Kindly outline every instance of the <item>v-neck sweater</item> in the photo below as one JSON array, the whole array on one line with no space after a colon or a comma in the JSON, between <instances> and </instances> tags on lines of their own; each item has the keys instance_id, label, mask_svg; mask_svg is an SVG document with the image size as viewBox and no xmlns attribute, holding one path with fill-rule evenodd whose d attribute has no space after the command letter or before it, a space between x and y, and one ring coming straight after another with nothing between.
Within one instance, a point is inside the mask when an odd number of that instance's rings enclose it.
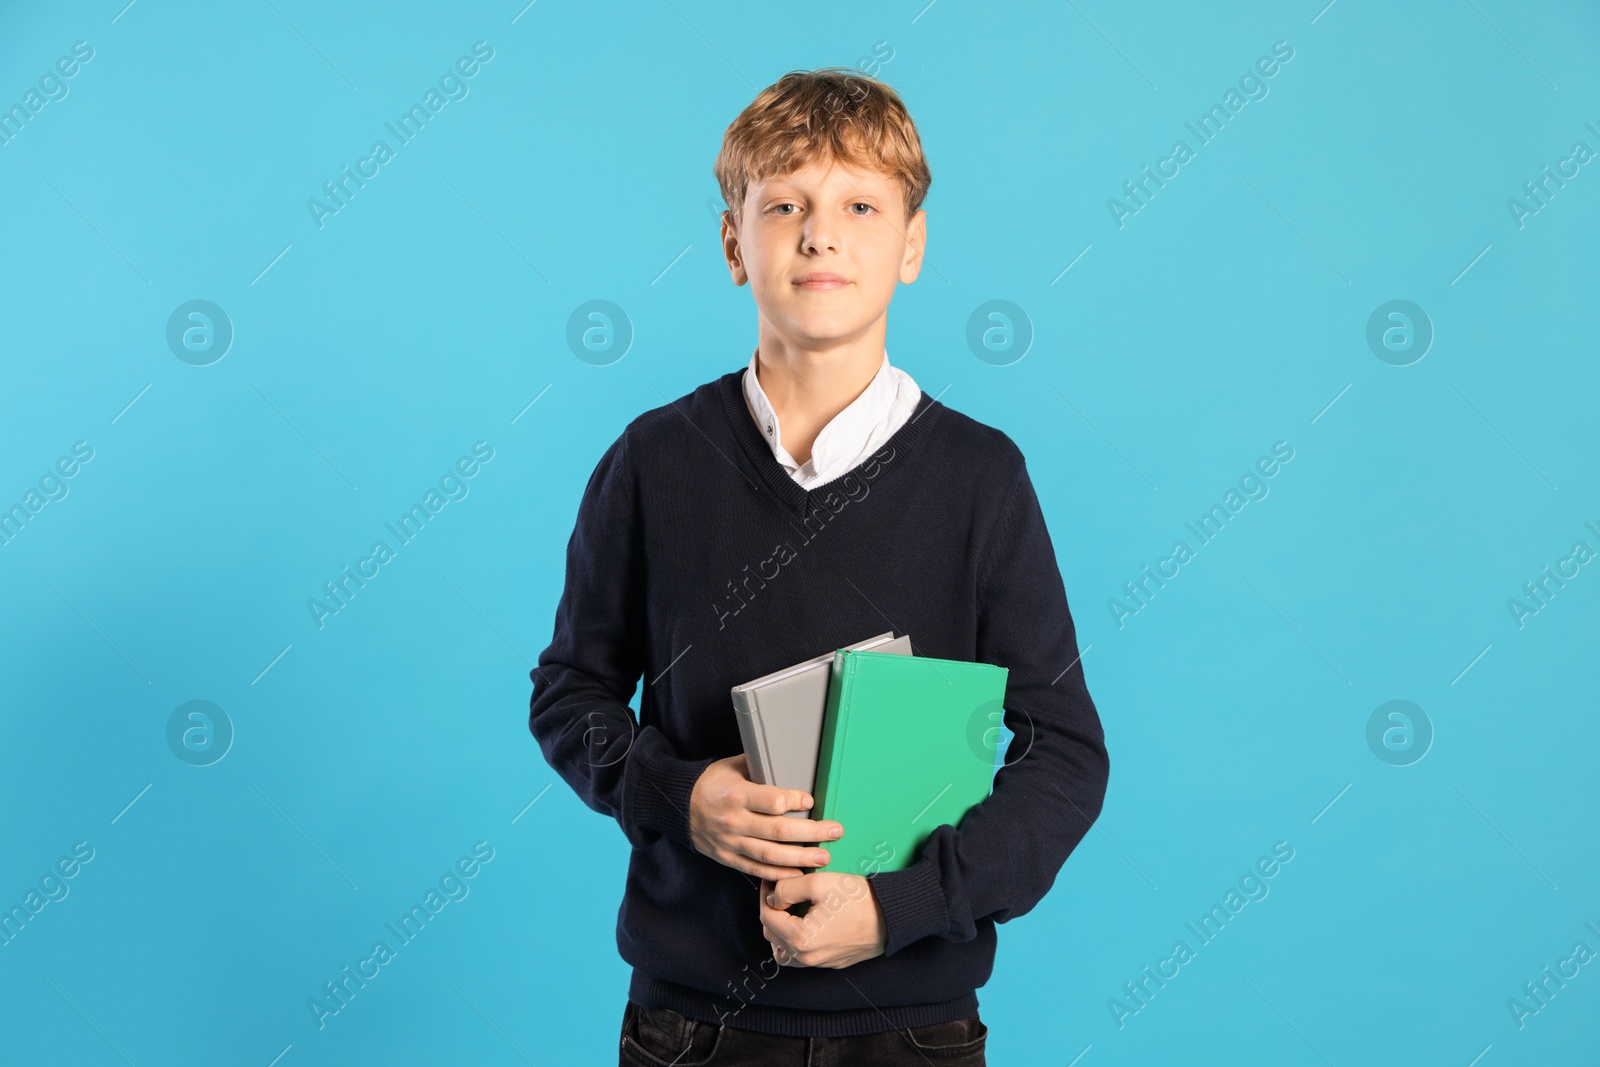
<instances>
[{"instance_id":1,"label":"v-neck sweater","mask_svg":"<svg viewBox=\"0 0 1600 1067\"><path fill-rule=\"evenodd\" d=\"M846 1036L949 1021L970 1015L993 968L997 925L1037 906L1102 808L1109 766L1102 727L1087 686L1055 551L1023 456L1010 437L921 393L915 414L866 460L842 476L808 490L798 485L776 459L745 406L740 369L634 418L599 458L579 502L551 639L532 673L529 726L546 760L590 808L615 819L632 848L616 929L618 952L632 968L630 999L715 1024L795 1036ZM690 840L689 803L695 782L711 762L743 752L730 687L890 629L910 636L914 655L993 663L1009 669L1003 722L1014 735L990 793L956 825L935 827L910 866L866 878L886 921L884 954L843 968L779 966L759 924L759 880L696 851ZM637 719L628 705L642 682Z\"/></svg>"}]
</instances>

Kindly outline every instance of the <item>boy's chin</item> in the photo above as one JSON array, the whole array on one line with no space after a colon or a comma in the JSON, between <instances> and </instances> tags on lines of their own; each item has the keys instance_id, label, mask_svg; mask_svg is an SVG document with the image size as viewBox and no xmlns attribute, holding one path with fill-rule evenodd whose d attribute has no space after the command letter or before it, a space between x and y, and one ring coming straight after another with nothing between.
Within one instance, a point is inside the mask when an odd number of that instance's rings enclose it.
<instances>
[{"instance_id":1,"label":"boy's chin","mask_svg":"<svg viewBox=\"0 0 1600 1067\"><path fill-rule=\"evenodd\" d=\"M845 343L864 334L876 319L882 316L863 315L852 315L848 319L834 316L825 316L776 319L767 315L768 322L772 324L778 333L793 344L808 348L821 348Z\"/></svg>"}]
</instances>

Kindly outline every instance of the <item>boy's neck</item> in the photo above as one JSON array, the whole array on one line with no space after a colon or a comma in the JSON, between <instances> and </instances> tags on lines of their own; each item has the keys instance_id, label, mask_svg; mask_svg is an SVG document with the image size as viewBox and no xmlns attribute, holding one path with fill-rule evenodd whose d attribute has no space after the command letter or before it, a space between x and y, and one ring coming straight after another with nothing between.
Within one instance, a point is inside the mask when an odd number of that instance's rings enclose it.
<instances>
[{"instance_id":1,"label":"boy's neck","mask_svg":"<svg viewBox=\"0 0 1600 1067\"><path fill-rule=\"evenodd\" d=\"M884 331L873 331L859 341L819 350L805 349L763 335L757 349L758 383L778 417L783 446L798 463L808 462L815 439L828 423L863 392L880 369L885 358Z\"/></svg>"}]
</instances>

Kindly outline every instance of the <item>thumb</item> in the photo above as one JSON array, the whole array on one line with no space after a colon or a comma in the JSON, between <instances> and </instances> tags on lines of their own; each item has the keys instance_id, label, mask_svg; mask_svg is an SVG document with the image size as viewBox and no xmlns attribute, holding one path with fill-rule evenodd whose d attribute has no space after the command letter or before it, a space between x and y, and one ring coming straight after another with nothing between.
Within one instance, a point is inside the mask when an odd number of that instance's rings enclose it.
<instances>
[{"instance_id":1,"label":"thumb","mask_svg":"<svg viewBox=\"0 0 1600 1067\"><path fill-rule=\"evenodd\" d=\"M767 892L768 906L783 910L796 903L815 900L815 873L811 873L777 880Z\"/></svg>"}]
</instances>

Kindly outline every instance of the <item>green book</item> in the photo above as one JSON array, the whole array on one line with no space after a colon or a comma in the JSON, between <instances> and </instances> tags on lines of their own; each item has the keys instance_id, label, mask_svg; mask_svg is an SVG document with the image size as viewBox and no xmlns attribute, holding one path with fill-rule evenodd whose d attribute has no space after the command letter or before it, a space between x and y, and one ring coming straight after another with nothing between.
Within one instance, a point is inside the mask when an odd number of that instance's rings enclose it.
<instances>
[{"instance_id":1,"label":"green book","mask_svg":"<svg viewBox=\"0 0 1600 1067\"><path fill-rule=\"evenodd\" d=\"M927 837L942 823L958 826L968 810L989 795L993 779L1008 670L991 664L839 648L834 655L819 747L812 818L841 822L845 833L838 839L819 843L831 856L830 864L812 870L867 875L906 868L915 862Z\"/></svg>"}]
</instances>

